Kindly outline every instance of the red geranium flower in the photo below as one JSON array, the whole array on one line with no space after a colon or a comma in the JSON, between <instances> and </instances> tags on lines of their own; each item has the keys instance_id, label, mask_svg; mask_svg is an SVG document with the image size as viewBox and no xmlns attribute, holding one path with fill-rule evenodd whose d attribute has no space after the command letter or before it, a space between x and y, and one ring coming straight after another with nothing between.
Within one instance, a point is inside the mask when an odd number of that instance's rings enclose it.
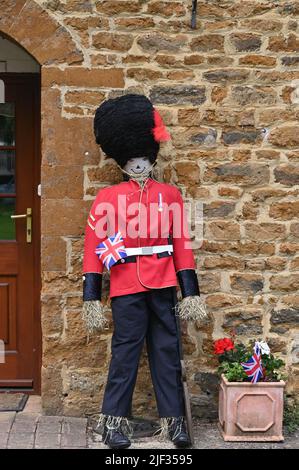
<instances>
[{"instance_id":1,"label":"red geranium flower","mask_svg":"<svg viewBox=\"0 0 299 470\"><path fill-rule=\"evenodd\" d=\"M228 351L234 349L234 343L231 339L227 338L223 338L214 342L214 354L222 354L226 351Z\"/></svg>"}]
</instances>

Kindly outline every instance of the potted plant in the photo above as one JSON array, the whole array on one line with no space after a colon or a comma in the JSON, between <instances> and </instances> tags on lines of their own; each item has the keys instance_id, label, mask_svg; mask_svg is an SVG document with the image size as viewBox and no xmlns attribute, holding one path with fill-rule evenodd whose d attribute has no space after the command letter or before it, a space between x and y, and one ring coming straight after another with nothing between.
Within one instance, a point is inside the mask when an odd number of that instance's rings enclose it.
<instances>
[{"instance_id":1,"label":"potted plant","mask_svg":"<svg viewBox=\"0 0 299 470\"><path fill-rule=\"evenodd\" d=\"M240 343L235 344L234 338L223 338L214 342L214 352L218 358L219 364L218 371L221 376L219 396L219 428L225 441L280 441L284 439L282 434L283 412L283 395L285 384L279 369L284 365L283 361L273 356L266 342L255 342L254 346Z\"/></svg>"}]
</instances>

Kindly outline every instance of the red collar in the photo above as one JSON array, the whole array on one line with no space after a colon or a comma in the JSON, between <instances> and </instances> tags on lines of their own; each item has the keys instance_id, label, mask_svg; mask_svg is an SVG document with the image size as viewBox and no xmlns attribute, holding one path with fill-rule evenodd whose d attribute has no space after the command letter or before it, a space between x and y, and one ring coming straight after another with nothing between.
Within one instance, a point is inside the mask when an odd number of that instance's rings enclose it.
<instances>
[{"instance_id":1,"label":"red collar","mask_svg":"<svg viewBox=\"0 0 299 470\"><path fill-rule=\"evenodd\" d=\"M148 189L154 181L153 179L149 177L146 181L144 185L144 189ZM137 186L139 190L141 186L139 185L141 184L137 183L139 182L133 179L131 179L130 178L129 183L132 184L136 187Z\"/></svg>"}]
</instances>

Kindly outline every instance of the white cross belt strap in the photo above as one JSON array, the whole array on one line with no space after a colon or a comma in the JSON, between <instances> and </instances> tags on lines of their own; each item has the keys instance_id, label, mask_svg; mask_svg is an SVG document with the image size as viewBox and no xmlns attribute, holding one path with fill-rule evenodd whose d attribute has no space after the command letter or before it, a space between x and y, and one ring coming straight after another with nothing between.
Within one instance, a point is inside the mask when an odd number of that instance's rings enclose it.
<instances>
[{"instance_id":1,"label":"white cross belt strap","mask_svg":"<svg viewBox=\"0 0 299 470\"><path fill-rule=\"evenodd\" d=\"M156 246L141 247L129 248L125 248L126 252L128 256L137 255L150 255L158 253L166 252L173 252L173 245L160 245Z\"/></svg>"}]
</instances>

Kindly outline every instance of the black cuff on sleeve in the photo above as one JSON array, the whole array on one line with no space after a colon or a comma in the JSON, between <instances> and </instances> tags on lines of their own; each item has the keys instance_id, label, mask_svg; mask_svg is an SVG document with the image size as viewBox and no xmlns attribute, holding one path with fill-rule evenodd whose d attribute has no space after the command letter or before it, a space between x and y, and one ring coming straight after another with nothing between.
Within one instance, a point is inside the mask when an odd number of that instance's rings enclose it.
<instances>
[{"instance_id":1,"label":"black cuff on sleeve","mask_svg":"<svg viewBox=\"0 0 299 470\"><path fill-rule=\"evenodd\" d=\"M184 298L188 296L198 296L201 294L200 293L197 276L195 270L191 269L185 269L187 270L182 270L177 272L177 274L182 294L182 298Z\"/></svg>"},{"instance_id":2,"label":"black cuff on sleeve","mask_svg":"<svg viewBox=\"0 0 299 470\"><path fill-rule=\"evenodd\" d=\"M87 273L83 274L83 301L90 301L101 300L102 286L102 274L96 273Z\"/></svg>"}]
</instances>

